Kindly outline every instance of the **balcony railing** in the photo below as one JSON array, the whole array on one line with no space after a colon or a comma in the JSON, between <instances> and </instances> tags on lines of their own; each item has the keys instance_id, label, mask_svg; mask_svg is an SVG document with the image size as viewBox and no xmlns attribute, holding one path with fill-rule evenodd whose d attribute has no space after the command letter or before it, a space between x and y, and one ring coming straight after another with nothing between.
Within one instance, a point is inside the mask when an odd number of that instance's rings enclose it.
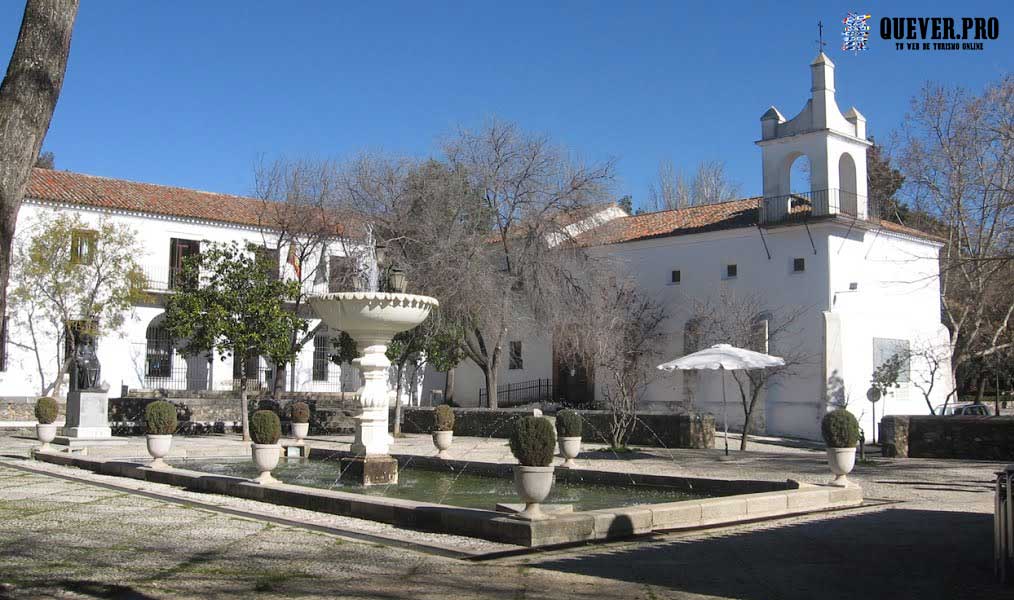
<instances>
[{"instance_id":1,"label":"balcony railing","mask_svg":"<svg viewBox=\"0 0 1014 600\"><path fill-rule=\"evenodd\" d=\"M765 197L759 209L759 223L763 225L799 221L815 218L838 217L874 221L879 220L880 216L879 204L868 200L866 196L834 188L795 193L786 195Z\"/></svg>"}]
</instances>

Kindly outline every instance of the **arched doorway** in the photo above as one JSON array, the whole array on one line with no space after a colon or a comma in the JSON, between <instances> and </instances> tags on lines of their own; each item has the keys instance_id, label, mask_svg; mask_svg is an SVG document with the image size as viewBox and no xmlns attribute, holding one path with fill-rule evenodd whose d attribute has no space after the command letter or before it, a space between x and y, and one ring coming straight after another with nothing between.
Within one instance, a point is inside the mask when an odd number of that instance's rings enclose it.
<instances>
[{"instance_id":1,"label":"arched doorway","mask_svg":"<svg viewBox=\"0 0 1014 600\"><path fill-rule=\"evenodd\" d=\"M146 329L145 339L143 388L148 389L163 389L201 391L210 389L211 363L208 352L194 355L185 355L179 350L183 345L171 337L165 327L163 316L159 315L151 321Z\"/></svg>"}]
</instances>

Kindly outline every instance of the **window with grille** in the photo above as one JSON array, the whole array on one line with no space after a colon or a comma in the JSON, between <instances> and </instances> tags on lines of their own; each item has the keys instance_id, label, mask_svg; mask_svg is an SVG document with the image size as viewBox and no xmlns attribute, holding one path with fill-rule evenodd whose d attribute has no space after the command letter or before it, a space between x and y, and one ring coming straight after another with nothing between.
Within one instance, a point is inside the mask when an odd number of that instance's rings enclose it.
<instances>
[{"instance_id":1,"label":"window with grille","mask_svg":"<svg viewBox=\"0 0 1014 600\"><path fill-rule=\"evenodd\" d=\"M681 283L681 270L672 270L670 274L670 281L669 283L673 284L677 284Z\"/></svg>"},{"instance_id":2,"label":"window with grille","mask_svg":"<svg viewBox=\"0 0 1014 600\"><path fill-rule=\"evenodd\" d=\"M171 377L172 371L173 348L171 340L166 329L160 325L148 326L146 333L146 360L145 373L146 377L166 378Z\"/></svg>"},{"instance_id":3,"label":"window with grille","mask_svg":"<svg viewBox=\"0 0 1014 600\"><path fill-rule=\"evenodd\" d=\"M313 370L312 377L314 381L328 381L329 356L330 338L327 334L314 335L313 358Z\"/></svg>"},{"instance_id":4,"label":"window with grille","mask_svg":"<svg viewBox=\"0 0 1014 600\"><path fill-rule=\"evenodd\" d=\"M896 356L900 357L900 367L896 383L908 383L910 380L910 363L909 359L910 347L909 341L901 339L881 338L873 337L873 365L875 371L888 361Z\"/></svg>"},{"instance_id":5,"label":"window with grille","mask_svg":"<svg viewBox=\"0 0 1014 600\"><path fill-rule=\"evenodd\" d=\"M805 271L805 258L793 258L793 272L801 272Z\"/></svg>"},{"instance_id":6,"label":"window with grille","mask_svg":"<svg viewBox=\"0 0 1014 600\"><path fill-rule=\"evenodd\" d=\"M738 277L738 264L726 264L725 278L730 279Z\"/></svg>"}]
</instances>

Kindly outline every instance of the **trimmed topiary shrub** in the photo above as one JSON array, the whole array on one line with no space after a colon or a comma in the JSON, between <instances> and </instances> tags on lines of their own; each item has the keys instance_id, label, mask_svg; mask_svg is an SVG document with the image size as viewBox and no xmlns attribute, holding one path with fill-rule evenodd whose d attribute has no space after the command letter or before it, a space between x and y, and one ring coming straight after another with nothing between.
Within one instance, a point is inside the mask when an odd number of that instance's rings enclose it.
<instances>
[{"instance_id":1,"label":"trimmed topiary shrub","mask_svg":"<svg viewBox=\"0 0 1014 600\"><path fill-rule=\"evenodd\" d=\"M57 401L50 397L41 397L37 399L35 407L35 416L40 424L50 424L54 423L58 416L59 408Z\"/></svg>"},{"instance_id":2,"label":"trimmed topiary shrub","mask_svg":"<svg viewBox=\"0 0 1014 600\"><path fill-rule=\"evenodd\" d=\"M164 400L158 400L148 404L145 408L145 418L146 432L151 435L171 435L175 433L178 426L177 411L176 406L169 402Z\"/></svg>"},{"instance_id":3,"label":"trimmed topiary shrub","mask_svg":"<svg viewBox=\"0 0 1014 600\"><path fill-rule=\"evenodd\" d=\"M517 420L510 439L510 448L512 453L521 465L543 467L552 465L556 442L554 429L552 424L548 418L542 417L526 416Z\"/></svg>"},{"instance_id":4,"label":"trimmed topiary shrub","mask_svg":"<svg viewBox=\"0 0 1014 600\"><path fill-rule=\"evenodd\" d=\"M440 405L435 408L434 413L434 427L433 431L453 431L455 420L455 416L452 408L447 405Z\"/></svg>"},{"instance_id":5,"label":"trimmed topiary shrub","mask_svg":"<svg viewBox=\"0 0 1014 600\"><path fill-rule=\"evenodd\" d=\"M252 416L249 424L251 437L256 444L276 444L281 436L281 425L277 414L269 410L258 410Z\"/></svg>"},{"instance_id":6,"label":"trimmed topiary shrub","mask_svg":"<svg viewBox=\"0 0 1014 600\"><path fill-rule=\"evenodd\" d=\"M304 402L296 402L291 405L291 421L294 423L308 423L310 419L310 407Z\"/></svg>"},{"instance_id":7,"label":"trimmed topiary shrub","mask_svg":"<svg viewBox=\"0 0 1014 600\"><path fill-rule=\"evenodd\" d=\"M558 437L581 437L583 429L583 420L579 413L573 410L567 409L559 411L556 415L556 428Z\"/></svg>"},{"instance_id":8,"label":"trimmed topiary shrub","mask_svg":"<svg viewBox=\"0 0 1014 600\"><path fill-rule=\"evenodd\" d=\"M846 409L837 409L824 415L821 425L822 435L827 446L831 448L851 448L857 445L859 438L859 425L854 415Z\"/></svg>"}]
</instances>

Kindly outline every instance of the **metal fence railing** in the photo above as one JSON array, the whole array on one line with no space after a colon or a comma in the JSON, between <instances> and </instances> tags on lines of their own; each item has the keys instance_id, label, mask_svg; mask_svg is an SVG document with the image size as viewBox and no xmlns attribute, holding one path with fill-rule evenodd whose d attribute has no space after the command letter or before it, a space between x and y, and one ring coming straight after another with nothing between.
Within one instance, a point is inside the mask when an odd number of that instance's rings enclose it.
<instances>
[{"instance_id":1,"label":"metal fence railing","mask_svg":"<svg viewBox=\"0 0 1014 600\"><path fill-rule=\"evenodd\" d=\"M555 396L552 378L535 380L498 385L496 394L498 407L504 408L539 402L552 402ZM479 388L479 406L488 406L488 394L486 388Z\"/></svg>"},{"instance_id":2,"label":"metal fence railing","mask_svg":"<svg viewBox=\"0 0 1014 600\"><path fill-rule=\"evenodd\" d=\"M853 192L833 188L829 189L794 193L785 195L765 197L760 205L758 219L761 225L810 218L839 216L865 220L878 220L880 216L879 203Z\"/></svg>"}]
</instances>

